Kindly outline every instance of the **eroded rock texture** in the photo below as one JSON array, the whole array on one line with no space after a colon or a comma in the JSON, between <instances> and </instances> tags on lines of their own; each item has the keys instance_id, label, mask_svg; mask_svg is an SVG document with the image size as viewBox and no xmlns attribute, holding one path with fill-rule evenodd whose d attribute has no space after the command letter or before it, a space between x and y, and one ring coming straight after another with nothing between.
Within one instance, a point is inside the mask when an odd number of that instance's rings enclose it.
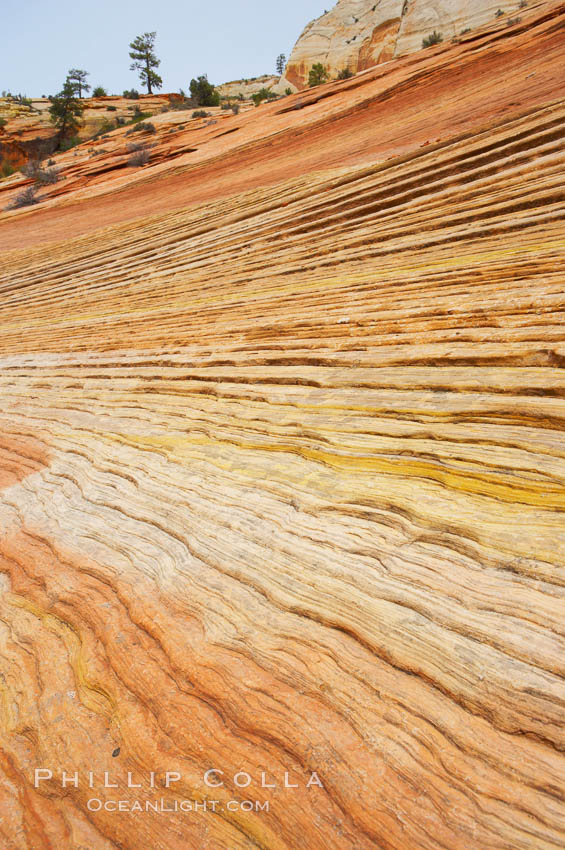
<instances>
[{"instance_id":1,"label":"eroded rock texture","mask_svg":"<svg viewBox=\"0 0 565 850\"><path fill-rule=\"evenodd\" d=\"M51 155L58 145L58 131L51 121L49 112L50 102L47 98L37 98L30 101L30 105L23 105L6 98L0 98L0 174L3 167L19 168L30 160L41 160ZM118 122L129 122L133 115L136 107L147 113L152 114L170 106L175 99L180 100L178 93L167 95L142 95L135 100L114 96L82 99L83 110L77 135L81 139L87 139L97 133L103 134L116 128Z\"/></svg>"},{"instance_id":2,"label":"eroded rock texture","mask_svg":"<svg viewBox=\"0 0 565 850\"><path fill-rule=\"evenodd\" d=\"M215 87L222 97L237 98L242 95L245 98L250 99L253 94L257 93L263 89L271 90L279 83L280 77L271 75L263 75L259 77L250 79L243 79L226 82Z\"/></svg>"},{"instance_id":3,"label":"eroded rock texture","mask_svg":"<svg viewBox=\"0 0 565 850\"><path fill-rule=\"evenodd\" d=\"M339 0L333 8L308 24L295 44L279 88L281 92L289 84L299 90L308 86L308 73L314 63L322 63L333 78L346 67L353 73L392 59L421 49L423 39L437 31L445 41L468 34L478 27L516 25L523 21L523 16L539 10L545 3L522 3L518 0L431 0Z\"/></svg>"},{"instance_id":4,"label":"eroded rock texture","mask_svg":"<svg viewBox=\"0 0 565 850\"><path fill-rule=\"evenodd\" d=\"M115 133L101 156L58 157L65 177L39 207L3 214L0 407L0 634L2 847L11 848L243 849L548 850L565 847L564 618L564 255L563 190L565 106L558 74L565 54L565 5L560 2L519 32L501 30L433 55L421 53L347 81L208 124L196 121L172 132L160 115L153 163L138 171L120 165L124 138ZM171 813L90 811L88 800L219 800L219 810ZM230 800L269 802L269 811L228 810ZM202 774L213 767L224 771L224 788L206 788ZM33 788L34 767L51 768L54 777ZM62 769L80 774L79 786L60 787ZM243 769L253 778L250 788L238 788L233 776ZM165 770L183 776L171 789L163 788ZM119 789L100 787L104 770ZM324 786L304 787L313 770ZM143 790L126 789L128 771Z\"/></svg>"}]
</instances>

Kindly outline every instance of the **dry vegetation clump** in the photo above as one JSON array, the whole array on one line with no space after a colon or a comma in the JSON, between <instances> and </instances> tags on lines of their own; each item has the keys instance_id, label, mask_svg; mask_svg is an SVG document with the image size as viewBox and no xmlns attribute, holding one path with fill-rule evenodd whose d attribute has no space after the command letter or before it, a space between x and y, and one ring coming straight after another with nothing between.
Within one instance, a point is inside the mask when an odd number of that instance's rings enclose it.
<instances>
[{"instance_id":1,"label":"dry vegetation clump","mask_svg":"<svg viewBox=\"0 0 565 850\"><path fill-rule=\"evenodd\" d=\"M29 186L17 195L14 199L6 208L8 210L16 209L36 204L40 202L41 198L38 198L36 194L37 191L35 186Z\"/></svg>"},{"instance_id":2,"label":"dry vegetation clump","mask_svg":"<svg viewBox=\"0 0 565 850\"><path fill-rule=\"evenodd\" d=\"M130 167L140 167L147 164L150 158L150 152L145 148L144 148L133 153L127 161L127 165Z\"/></svg>"}]
</instances>

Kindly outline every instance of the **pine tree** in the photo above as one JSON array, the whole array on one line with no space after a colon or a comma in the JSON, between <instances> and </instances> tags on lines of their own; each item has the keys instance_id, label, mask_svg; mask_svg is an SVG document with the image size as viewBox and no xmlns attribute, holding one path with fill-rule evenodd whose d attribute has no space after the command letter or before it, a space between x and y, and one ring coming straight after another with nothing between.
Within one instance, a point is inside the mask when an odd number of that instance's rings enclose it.
<instances>
[{"instance_id":1,"label":"pine tree","mask_svg":"<svg viewBox=\"0 0 565 850\"><path fill-rule=\"evenodd\" d=\"M82 98L83 91L87 92L90 91L91 87L86 81L86 77L90 74L85 70L75 68L68 71L67 78L74 86L79 98Z\"/></svg>"},{"instance_id":2,"label":"pine tree","mask_svg":"<svg viewBox=\"0 0 565 850\"><path fill-rule=\"evenodd\" d=\"M309 73L309 86L312 87L319 85L326 82L329 78L328 70L320 63L315 63L312 67Z\"/></svg>"},{"instance_id":3,"label":"pine tree","mask_svg":"<svg viewBox=\"0 0 565 850\"><path fill-rule=\"evenodd\" d=\"M277 57L276 62L276 69L279 76L283 75L286 64L286 58L285 54L280 53Z\"/></svg>"},{"instance_id":4,"label":"pine tree","mask_svg":"<svg viewBox=\"0 0 565 850\"><path fill-rule=\"evenodd\" d=\"M130 66L130 70L135 70L139 71L139 75L142 85L147 86L148 94L153 94L153 88L158 89L162 88L162 78L158 75L154 69L161 65L155 54L154 48L156 32L147 32L142 35L135 38L129 45L131 49L129 55L134 61Z\"/></svg>"},{"instance_id":5,"label":"pine tree","mask_svg":"<svg viewBox=\"0 0 565 850\"><path fill-rule=\"evenodd\" d=\"M67 78L61 91L55 96L50 98L51 102L49 109L51 120L59 130L60 139L73 135L77 130L79 126L78 118L82 115L83 108L76 97L76 86Z\"/></svg>"},{"instance_id":6,"label":"pine tree","mask_svg":"<svg viewBox=\"0 0 565 850\"><path fill-rule=\"evenodd\" d=\"M191 98L200 106L218 106L220 102L220 97L213 84L210 83L206 75L201 75L196 79L192 79L190 83L190 88Z\"/></svg>"}]
</instances>

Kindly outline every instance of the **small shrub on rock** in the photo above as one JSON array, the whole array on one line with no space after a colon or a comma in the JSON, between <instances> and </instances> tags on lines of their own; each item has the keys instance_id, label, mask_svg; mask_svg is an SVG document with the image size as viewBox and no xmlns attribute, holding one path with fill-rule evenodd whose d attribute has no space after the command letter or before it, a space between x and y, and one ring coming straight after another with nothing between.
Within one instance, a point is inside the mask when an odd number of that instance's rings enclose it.
<instances>
[{"instance_id":1,"label":"small shrub on rock","mask_svg":"<svg viewBox=\"0 0 565 850\"><path fill-rule=\"evenodd\" d=\"M25 176L35 180L36 179L41 167L39 160L29 160L20 170Z\"/></svg>"},{"instance_id":2,"label":"small shrub on rock","mask_svg":"<svg viewBox=\"0 0 565 850\"><path fill-rule=\"evenodd\" d=\"M140 167L148 163L150 158L150 154L147 149L143 149L132 154L128 160L126 164L130 167Z\"/></svg>"},{"instance_id":3,"label":"small shrub on rock","mask_svg":"<svg viewBox=\"0 0 565 850\"><path fill-rule=\"evenodd\" d=\"M130 123L138 123L152 116L150 112L143 112L140 110L138 105L136 105L134 110L134 114L130 120Z\"/></svg>"},{"instance_id":4,"label":"small shrub on rock","mask_svg":"<svg viewBox=\"0 0 565 850\"><path fill-rule=\"evenodd\" d=\"M67 151L74 147L80 143L80 139L77 136L66 139L63 140L60 145L60 151Z\"/></svg>"},{"instance_id":5,"label":"small shrub on rock","mask_svg":"<svg viewBox=\"0 0 565 850\"><path fill-rule=\"evenodd\" d=\"M59 176L57 169L53 168L43 169L39 160L31 160L21 168L21 173L34 180L37 185L44 185L53 184L58 182Z\"/></svg>"},{"instance_id":6,"label":"small shrub on rock","mask_svg":"<svg viewBox=\"0 0 565 850\"><path fill-rule=\"evenodd\" d=\"M277 99L277 95L273 92L263 87L260 91L255 93L251 95L251 98L257 107L262 101L268 100L272 100Z\"/></svg>"},{"instance_id":7,"label":"small shrub on rock","mask_svg":"<svg viewBox=\"0 0 565 850\"><path fill-rule=\"evenodd\" d=\"M212 84L208 80L206 75L202 75L197 78L190 81L190 89L191 99L199 106L220 106L220 95Z\"/></svg>"},{"instance_id":8,"label":"small shrub on rock","mask_svg":"<svg viewBox=\"0 0 565 850\"><path fill-rule=\"evenodd\" d=\"M149 122L140 122L126 132L126 135L129 135L133 133L141 132L156 133L156 129L153 123Z\"/></svg>"},{"instance_id":9,"label":"small shrub on rock","mask_svg":"<svg viewBox=\"0 0 565 850\"><path fill-rule=\"evenodd\" d=\"M54 184L58 182L59 178L58 172L56 168L50 168L48 169L40 169L37 174L36 181L38 184L43 185Z\"/></svg>"},{"instance_id":10,"label":"small shrub on rock","mask_svg":"<svg viewBox=\"0 0 565 850\"><path fill-rule=\"evenodd\" d=\"M320 63L315 63L312 67L309 72L309 77L308 82L310 87L314 87L321 84L325 83L329 78L329 74L326 68Z\"/></svg>"},{"instance_id":11,"label":"small shrub on rock","mask_svg":"<svg viewBox=\"0 0 565 850\"><path fill-rule=\"evenodd\" d=\"M205 118L209 116L209 112L208 114L205 110L195 110L192 114L192 118Z\"/></svg>"},{"instance_id":12,"label":"small shrub on rock","mask_svg":"<svg viewBox=\"0 0 565 850\"><path fill-rule=\"evenodd\" d=\"M35 186L29 186L15 197L13 201L8 206L6 209L16 209L37 204L41 200L36 195L36 190Z\"/></svg>"},{"instance_id":13,"label":"small shrub on rock","mask_svg":"<svg viewBox=\"0 0 565 850\"><path fill-rule=\"evenodd\" d=\"M434 30L431 34L424 38L422 42L422 47L427 48L438 44L443 41L443 35Z\"/></svg>"},{"instance_id":14,"label":"small shrub on rock","mask_svg":"<svg viewBox=\"0 0 565 850\"><path fill-rule=\"evenodd\" d=\"M173 103L170 108L174 111L185 111L193 109L196 104L191 99L187 99L183 101L178 101Z\"/></svg>"},{"instance_id":15,"label":"small shrub on rock","mask_svg":"<svg viewBox=\"0 0 565 850\"><path fill-rule=\"evenodd\" d=\"M504 16L505 12L501 9L499 8L495 14L495 17L498 18Z\"/></svg>"}]
</instances>

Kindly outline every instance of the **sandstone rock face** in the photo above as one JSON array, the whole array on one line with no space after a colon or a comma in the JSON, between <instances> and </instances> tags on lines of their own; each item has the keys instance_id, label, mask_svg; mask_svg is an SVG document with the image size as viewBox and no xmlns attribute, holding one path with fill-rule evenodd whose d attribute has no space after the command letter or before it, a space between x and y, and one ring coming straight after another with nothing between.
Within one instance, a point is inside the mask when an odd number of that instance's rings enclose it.
<instances>
[{"instance_id":1,"label":"sandstone rock face","mask_svg":"<svg viewBox=\"0 0 565 850\"><path fill-rule=\"evenodd\" d=\"M271 90L279 83L280 77L272 75L266 75L253 79L243 79L224 83L215 87L222 96L235 98L241 95L246 99L250 99L252 95L264 88Z\"/></svg>"},{"instance_id":2,"label":"sandstone rock face","mask_svg":"<svg viewBox=\"0 0 565 850\"><path fill-rule=\"evenodd\" d=\"M33 98L31 107L17 104L5 98L0 98L0 116L5 122L0 128L0 170L4 163L18 169L31 159L40 159L52 154L58 144L57 132L50 119L49 109L50 101L45 98ZM115 130L117 119L129 122L136 106L152 115L169 105L169 98L176 95L151 95L132 100L117 96L110 96L98 98L84 98L81 125L77 134L79 139L87 139L102 129Z\"/></svg>"},{"instance_id":3,"label":"sandstone rock face","mask_svg":"<svg viewBox=\"0 0 565 850\"><path fill-rule=\"evenodd\" d=\"M0 848L33 850L555 850L565 847L565 329L565 107L560 74L565 56L565 3L560 2L519 30L497 30L439 51L424 52L270 104L200 120L170 112L154 116L155 134L133 136L152 145L147 166L128 168L125 128L55 158L62 178L35 208L0 212ZM21 187L0 181L0 208ZM166 809L131 809L136 800ZM34 768L48 771L36 787Z\"/></svg>"},{"instance_id":4,"label":"sandstone rock face","mask_svg":"<svg viewBox=\"0 0 565 850\"><path fill-rule=\"evenodd\" d=\"M289 84L296 89L306 88L308 81L308 73L313 64L322 63L334 78L344 67L357 72L407 53L421 49L423 39L436 29L446 40L459 35L464 29L481 27L494 21L498 9L506 13L504 22L513 15L522 16L527 9L520 9L518 0L433 0L339 0L334 8L308 24L299 38L292 52L284 76L276 90L283 91Z\"/></svg>"}]
</instances>

